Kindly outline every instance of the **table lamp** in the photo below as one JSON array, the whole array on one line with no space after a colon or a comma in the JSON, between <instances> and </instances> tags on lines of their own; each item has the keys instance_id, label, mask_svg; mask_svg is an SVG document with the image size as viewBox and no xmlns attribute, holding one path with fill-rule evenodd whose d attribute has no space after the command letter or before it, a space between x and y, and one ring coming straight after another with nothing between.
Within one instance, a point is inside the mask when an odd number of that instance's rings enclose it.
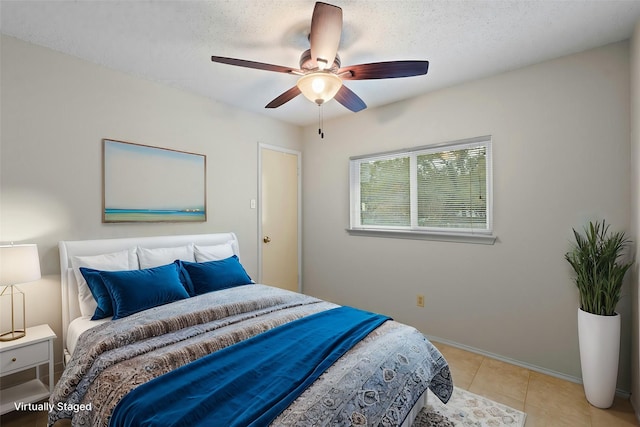
<instances>
[{"instance_id":1,"label":"table lamp","mask_svg":"<svg viewBox=\"0 0 640 427\"><path fill-rule=\"evenodd\" d=\"M23 244L19 245L4 245L0 246L0 286L4 287L0 293L0 297L5 297L10 296L11 327L10 331L0 333L0 341L9 341L24 337L26 333L25 310L25 294L15 285L37 280L41 278L40 266L37 245L33 244ZM16 319L20 319L20 313L16 313L21 309L15 301L20 294L22 298L22 328L16 329Z\"/></svg>"}]
</instances>

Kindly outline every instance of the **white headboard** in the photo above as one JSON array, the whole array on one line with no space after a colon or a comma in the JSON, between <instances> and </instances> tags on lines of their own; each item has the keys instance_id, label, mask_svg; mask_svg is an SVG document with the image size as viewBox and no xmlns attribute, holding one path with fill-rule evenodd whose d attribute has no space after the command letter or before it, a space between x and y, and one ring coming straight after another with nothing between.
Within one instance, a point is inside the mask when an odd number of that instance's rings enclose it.
<instances>
[{"instance_id":1,"label":"white headboard","mask_svg":"<svg viewBox=\"0 0 640 427\"><path fill-rule=\"evenodd\" d=\"M67 349L67 330L71 321L81 316L78 298L78 289L71 262L71 258L75 256L90 256L117 252L133 247L154 248L175 247L192 243L205 246L222 244L232 241L234 253L239 256L239 247L237 238L234 233L224 233L189 235L181 235L109 239L72 241L59 241L61 276L62 304L63 349Z\"/></svg>"}]
</instances>

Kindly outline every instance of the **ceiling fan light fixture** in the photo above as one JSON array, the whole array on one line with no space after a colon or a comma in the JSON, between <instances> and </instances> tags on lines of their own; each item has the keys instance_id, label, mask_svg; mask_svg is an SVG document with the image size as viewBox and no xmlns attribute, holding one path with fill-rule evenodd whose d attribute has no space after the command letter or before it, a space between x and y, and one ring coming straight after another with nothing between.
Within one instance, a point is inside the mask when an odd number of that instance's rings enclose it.
<instances>
[{"instance_id":1,"label":"ceiling fan light fixture","mask_svg":"<svg viewBox=\"0 0 640 427\"><path fill-rule=\"evenodd\" d=\"M332 99L340 89L342 85L342 80L336 75L332 73L323 71L318 71L303 76L297 81L297 86L305 97L316 104L320 105Z\"/></svg>"},{"instance_id":2,"label":"ceiling fan light fixture","mask_svg":"<svg viewBox=\"0 0 640 427\"><path fill-rule=\"evenodd\" d=\"M410 77L427 74L429 61L411 60L400 60L360 64L342 67L338 49L340 45L343 23L342 8L318 0L314 6L309 37L310 47L300 54L299 69L254 61L216 56L211 56L211 61L230 65L300 76L297 84L279 95L264 107L269 109L279 107L302 94L308 99L320 106L334 98L341 105L353 112L357 112L367 108L366 103L348 87L343 85L342 80L365 80ZM322 115L322 109L318 110Z\"/></svg>"}]
</instances>

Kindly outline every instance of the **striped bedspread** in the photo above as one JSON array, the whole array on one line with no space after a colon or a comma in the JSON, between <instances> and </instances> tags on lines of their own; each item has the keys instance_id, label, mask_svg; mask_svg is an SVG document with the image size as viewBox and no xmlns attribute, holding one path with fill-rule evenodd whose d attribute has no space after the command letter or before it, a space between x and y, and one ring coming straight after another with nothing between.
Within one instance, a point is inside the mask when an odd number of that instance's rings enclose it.
<instances>
[{"instance_id":1,"label":"striped bedspread","mask_svg":"<svg viewBox=\"0 0 640 427\"><path fill-rule=\"evenodd\" d=\"M311 297L261 285L248 285L194 297L144 311L122 319L97 326L82 335L74 353L50 399L49 426L62 419L71 419L74 426L107 426L113 410L122 397L139 385L218 350L230 346L278 326L338 306ZM271 425L283 426L330 425L399 425L422 393L429 387L445 403L451 395L452 385L447 364L438 351L415 329L390 320L377 328L336 362L275 419Z\"/></svg>"}]
</instances>

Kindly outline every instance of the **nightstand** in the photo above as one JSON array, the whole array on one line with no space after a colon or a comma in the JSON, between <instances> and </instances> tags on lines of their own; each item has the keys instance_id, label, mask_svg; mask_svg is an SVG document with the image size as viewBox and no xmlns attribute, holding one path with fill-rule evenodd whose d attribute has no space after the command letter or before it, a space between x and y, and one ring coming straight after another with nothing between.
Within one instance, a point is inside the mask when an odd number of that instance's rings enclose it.
<instances>
[{"instance_id":1,"label":"nightstand","mask_svg":"<svg viewBox=\"0 0 640 427\"><path fill-rule=\"evenodd\" d=\"M26 336L12 341L0 342L0 377L23 371L35 367L37 378L0 391L0 415L15 410L14 402L32 403L47 398L53 390L54 363L53 340L57 337L48 325L33 326L26 329ZM48 384L45 386L40 377L40 367L45 364L49 366Z\"/></svg>"}]
</instances>

